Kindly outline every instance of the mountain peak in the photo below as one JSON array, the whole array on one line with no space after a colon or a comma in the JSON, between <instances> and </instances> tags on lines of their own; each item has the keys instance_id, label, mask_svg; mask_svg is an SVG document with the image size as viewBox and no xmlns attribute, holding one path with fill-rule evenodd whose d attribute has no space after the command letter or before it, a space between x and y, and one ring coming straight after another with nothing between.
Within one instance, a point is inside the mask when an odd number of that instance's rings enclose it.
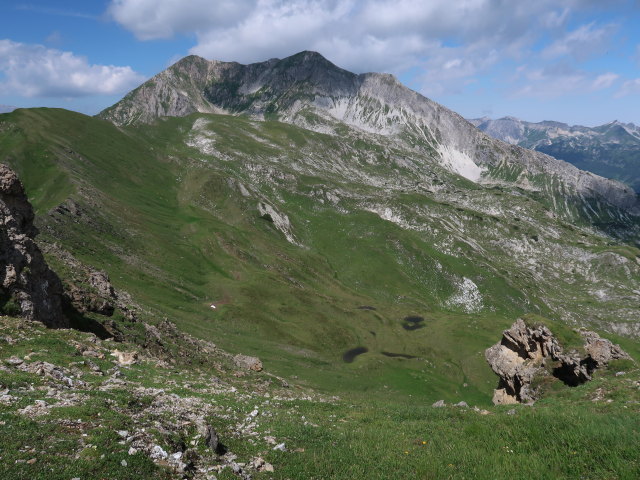
<instances>
[{"instance_id":1,"label":"mountain peak","mask_svg":"<svg viewBox=\"0 0 640 480\"><path fill-rule=\"evenodd\" d=\"M289 60L299 60L303 62L310 62L308 61L317 62L324 62L331 63L322 55L315 51L305 50L284 58L283 60L291 59Z\"/></svg>"}]
</instances>

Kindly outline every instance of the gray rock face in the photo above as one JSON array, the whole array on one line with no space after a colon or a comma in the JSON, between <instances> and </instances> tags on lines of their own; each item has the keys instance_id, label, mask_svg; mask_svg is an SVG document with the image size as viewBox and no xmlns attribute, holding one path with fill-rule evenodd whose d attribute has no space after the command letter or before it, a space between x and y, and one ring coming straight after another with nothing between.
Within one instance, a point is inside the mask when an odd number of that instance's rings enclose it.
<instances>
[{"instance_id":1,"label":"gray rock face","mask_svg":"<svg viewBox=\"0 0 640 480\"><path fill-rule=\"evenodd\" d=\"M582 171L571 165L543 154L498 141L485 134L457 114L402 85L392 75L371 73L357 75L337 67L317 53L307 51L285 58L247 65L230 62L210 61L194 56L186 57L130 93L119 103L101 112L99 116L118 125L151 122L162 116L183 116L194 112L240 114L247 114L259 119L274 118L313 130L335 134L340 125L344 124L367 133L387 136L394 141L409 145L420 155L438 163L443 167L475 182L505 181L498 173L495 178L490 169L525 168L518 182L527 187L527 177L544 174L561 179L567 188L567 194L604 200L613 205L640 214L640 207L634 193L623 184Z\"/></svg>"},{"instance_id":2,"label":"gray rock face","mask_svg":"<svg viewBox=\"0 0 640 480\"><path fill-rule=\"evenodd\" d=\"M591 331L582 331L581 333L585 341L584 348L586 355L582 357L576 352L563 353L562 347L546 326L528 326L522 319L518 319L509 329L504 331L501 341L485 351L485 358L494 372L500 377L498 386L494 392L493 404L533 403L540 396L540 389L537 385L537 381L554 375L568 385L574 386L591 380L591 375L596 368L606 366L609 361L622 358L630 358L621 348Z\"/></svg>"},{"instance_id":3,"label":"gray rock face","mask_svg":"<svg viewBox=\"0 0 640 480\"><path fill-rule=\"evenodd\" d=\"M34 217L33 210L25 194L23 187L16 174L6 165L0 164L0 301L5 313L15 314L33 320L38 320L51 327L68 327L67 320L63 317L61 305L62 293L62 285L56 274L50 270L34 240L38 232L33 223Z\"/></svg>"},{"instance_id":4,"label":"gray rock face","mask_svg":"<svg viewBox=\"0 0 640 480\"><path fill-rule=\"evenodd\" d=\"M205 425L199 430L204 439L205 443L213 452L217 452L219 447L219 437L215 429L210 425Z\"/></svg>"}]
</instances>

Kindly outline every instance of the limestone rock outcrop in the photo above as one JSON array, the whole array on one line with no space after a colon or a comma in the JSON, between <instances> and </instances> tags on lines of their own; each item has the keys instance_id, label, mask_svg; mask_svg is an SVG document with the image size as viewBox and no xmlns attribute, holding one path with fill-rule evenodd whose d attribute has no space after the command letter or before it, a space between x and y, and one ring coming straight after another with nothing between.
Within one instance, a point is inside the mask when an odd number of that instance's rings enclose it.
<instances>
[{"instance_id":1,"label":"limestone rock outcrop","mask_svg":"<svg viewBox=\"0 0 640 480\"><path fill-rule=\"evenodd\" d=\"M62 284L56 274L48 267L40 250L34 240L38 232L33 223L34 217L33 209L15 172L5 165L0 163L0 308L5 313L23 317L32 320L38 320L51 327L67 327L68 323L62 312Z\"/></svg>"},{"instance_id":2,"label":"limestone rock outcrop","mask_svg":"<svg viewBox=\"0 0 640 480\"><path fill-rule=\"evenodd\" d=\"M491 368L499 377L499 383L494 392L493 404L533 403L541 393L539 386L545 378L555 377L570 386L575 386L590 380L593 372L596 368L605 366L613 359L630 358L620 347L601 337L594 332L583 330L579 332L583 338L585 355L580 355L576 350L565 354L561 345L548 328L542 325L528 326L523 319L518 319L509 329L504 331L501 341L486 350L485 357Z\"/></svg>"}]
</instances>

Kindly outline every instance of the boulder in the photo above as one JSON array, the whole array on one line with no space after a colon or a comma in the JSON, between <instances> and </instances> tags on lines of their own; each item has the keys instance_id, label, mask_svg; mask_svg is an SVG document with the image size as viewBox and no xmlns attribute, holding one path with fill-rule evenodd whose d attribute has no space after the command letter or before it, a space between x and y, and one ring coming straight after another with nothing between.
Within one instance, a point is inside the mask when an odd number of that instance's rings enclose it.
<instances>
[{"instance_id":1,"label":"boulder","mask_svg":"<svg viewBox=\"0 0 640 480\"><path fill-rule=\"evenodd\" d=\"M263 367L262 363L259 358L255 357L248 356L240 354L238 354L233 357L234 362L238 367L258 372L262 371Z\"/></svg>"},{"instance_id":2,"label":"boulder","mask_svg":"<svg viewBox=\"0 0 640 480\"><path fill-rule=\"evenodd\" d=\"M597 333L584 330L580 332L585 342L584 348L586 352L596 364L596 366L607 365L610 361L618 359L630 359L630 356L617 345L606 339L601 338Z\"/></svg>"},{"instance_id":3,"label":"boulder","mask_svg":"<svg viewBox=\"0 0 640 480\"><path fill-rule=\"evenodd\" d=\"M493 404L533 403L539 396L541 392L539 385L544 378L555 377L570 386L575 386L590 380L594 369L608 365L609 361L621 358L630 358L620 347L601 337L594 332L584 330L580 332L585 342L584 347L585 355L581 356L578 352L564 353L561 345L545 325L529 326L522 319L518 319L510 328L504 331L501 341L486 350L485 357L491 368L499 377L498 385L494 392Z\"/></svg>"}]
</instances>

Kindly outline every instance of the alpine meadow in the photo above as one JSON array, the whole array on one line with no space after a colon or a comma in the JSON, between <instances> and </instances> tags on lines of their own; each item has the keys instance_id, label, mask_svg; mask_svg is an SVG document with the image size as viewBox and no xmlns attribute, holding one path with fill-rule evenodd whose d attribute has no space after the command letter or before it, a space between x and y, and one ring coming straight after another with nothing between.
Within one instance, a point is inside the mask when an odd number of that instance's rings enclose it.
<instances>
[{"instance_id":1,"label":"alpine meadow","mask_svg":"<svg viewBox=\"0 0 640 480\"><path fill-rule=\"evenodd\" d=\"M640 202L637 195L637 127L628 126L618 162L606 172L590 144L579 146L580 161L566 163L553 147L574 148L573 137L561 141L540 125L481 119L472 122L411 89L389 73L351 74L313 51L303 51L292 56L247 64L185 56L94 117L59 108L20 108L0 115L0 414L0 478L11 479L511 479L640 479L640 321Z\"/></svg>"}]
</instances>

